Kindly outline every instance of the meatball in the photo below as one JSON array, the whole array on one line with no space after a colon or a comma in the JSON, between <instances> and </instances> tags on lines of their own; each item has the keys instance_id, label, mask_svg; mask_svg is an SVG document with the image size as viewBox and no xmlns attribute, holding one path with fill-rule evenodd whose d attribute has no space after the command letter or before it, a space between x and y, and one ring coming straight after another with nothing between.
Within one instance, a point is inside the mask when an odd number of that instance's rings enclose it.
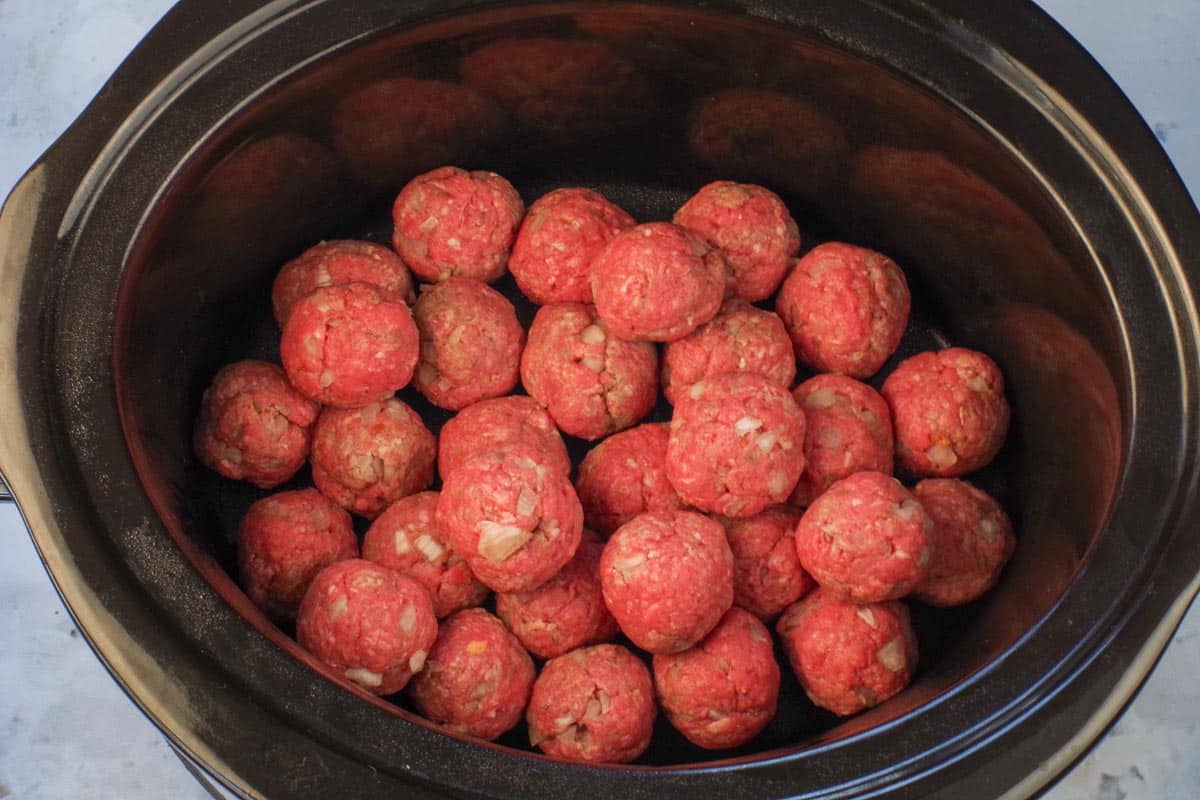
<instances>
[{"instance_id":1,"label":"meatball","mask_svg":"<svg viewBox=\"0 0 1200 800\"><path fill-rule=\"evenodd\" d=\"M581 539L583 515L576 493L568 479L543 461L540 451L514 444L501 450L483 452L464 463L445 480L438 504L438 519L456 550L462 554L479 580L497 592L519 592L533 589L549 580L574 556Z\"/></svg>"},{"instance_id":2,"label":"meatball","mask_svg":"<svg viewBox=\"0 0 1200 800\"><path fill-rule=\"evenodd\" d=\"M395 571L364 560L352 559L338 562L322 570L313 580L301 603L297 621L297 638L303 647L337 674L377 695L388 695L401 690L415 673L421 670L437 635L437 624L427 591L417 582Z\"/></svg>"},{"instance_id":3,"label":"meatball","mask_svg":"<svg viewBox=\"0 0 1200 800\"><path fill-rule=\"evenodd\" d=\"M805 416L787 389L762 376L745 373L727 373L694 383L675 405L667 454L667 476L684 502L703 510L734 518L748 517L788 498L804 468Z\"/></svg>"},{"instance_id":4,"label":"meatball","mask_svg":"<svg viewBox=\"0 0 1200 800\"><path fill-rule=\"evenodd\" d=\"M313 489L281 492L261 499L252 504L238 527L237 556L242 585L252 601L273 619L286 622L294 619L305 592L317 573L330 564L358 557L358 543L353 531L349 514Z\"/></svg>"},{"instance_id":5,"label":"meatball","mask_svg":"<svg viewBox=\"0 0 1200 800\"><path fill-rule=\"evenodd\" d=\"M452 82L397 76L384 79L352 92L339 102L331 117L331 136L334 147L361 183L393 191L410 177L442 165L477 156L479 150L493 142L504 131L506 124L503 112L494 101L471 88Z\"/></svg>"},{"instance_id":6,"label":"meatball","mask_svg":"<svg viewBox=\"0 0 1200 800\"><path fill-rule=\"evenodd\" d=\"M520 290L537 304L572 302L592 303L593 298L589 280L590 266L603 247L618 233L635 225L635 219L597 192L582 188L564 188L551 191L532 204L517 234L508 267Z\"/></svg>"},{"instance_id":7,"label":"meatball","mask_svg":"<svg viewBox=\"0 0 1200 800\"><path fill-rule=\"evenodd\" d=\"M884 382L882 392L891 409L895 428L897 460L904 469L916 476L957 477L985 467L997 454L1007 434L1010 417L1009 407L1004 395L1004 380L999 368L987 355L964 348L950 348L936 352L921 353L900 363Z\"/></svg>"},{"instance_id":8,"label":"meatball","mask_svg":"<svg viewBox=\"0 0 1200 800\"><path fill-rule=\"evenodd\" d=\"M816 585L800 564L794 541L795 529L801 517L800 511L786 505L776 505L752 517L736 520L721 519L726 529L727 540L734 556L734 604L765 620L777 615L788 606L808 593Z\"/></svg>"},{"instance_id":9,"label":"meatball","mask_svg":"<svg viewBox=\"0 0 1200 800\"><path fill-rule=\"evenodd\" d=\"M447 165L416 177L399 192L393 207L394 234L393 246L417 276L428 282L440 282L452 276L471 278L487 283L497 280L505 272L506 260L524 211L524 205L517 191L507 180L492 172L465 170Z\"/></svg>"},{"instance_id":10,"label":"meatball","mask_svg":"<svg viewBox=\"0 0 1200 800\"><path fill-rule=\"evenodd\" d=\"M588 525L607 535L643 511L674 511L684 505L666 475L666 462L669 428L666 424L652 423L638 426L616 434L602 441L588 452L580 464L576 486Z\"/></svg>"},{"instance_id":11,"label":"meatball","mask_svg":"<svg viewBox=\"0 0 1200 800\"><path fill-rule=\"evenodd\" d=\"M908 609L900 602L857 604L839 598L821 587L788 608L778 620L776 627L796 677L813 703L841 716L851 715L884 702L907 686L918 661L917 641L912 629Z\"/></svg>"},{"instance_id":12,"label":"meatball","mask_svg":"<svg viewBox=\"0 0 1200 800\"><path fill-rule=\"evenodd\" d=\"M495 616L481 609L467 609L456 613L442 623L424 669L410 684L409 692L419 712L449 730L488 740L496 738L516 725L522 719L536 677L533 661L517 639Z\"/></svg>"},{"instance_id":13,"label":"meatball","mask_svg":"<svg viewBox=\"0 0 1200 800\"><path fill-rule=\"evenodd\" d=\"M729 610L714 629L697 645L678 654L653 656L653 673L657 695L669 722L690 741L706 750L738 747L756 737L774 716L780 688L780 670L775 658L770 632L754 615L736 607Z\"/></svg>"},{"instance_id":14,"label":"meatball","mask_svg":"<svg viewBox=\"0 0 1200 800\"><path fill-rule=\"evenodd\" d=\"M700 514L688 511L644 512L616 530L604 548L600 568L604 600L625 635L637 646L652 653L676 653L689 648L709 633L733 603L733 557L720 524Z\"/></svg>"},{"instance_id":15,"label":"meatball","mask_svg":"<svg viewBox=\"0 0 1200 800\"><path fill-rule=\"evenodd\" d=\"M227 366L220 370L204 393L193 439L194 449L202 464L228 478L247 481L263 489L269 489L287 481L302 467L309 454L312 426L317 418L319 406L294 389L279 366L259 361L242 361Z\"/></svg>"},{"instance_id":16,"label":"meatball","mask_svg":"<svg viewBox=\"0 0 1200 800\"><path fill-rule=\"evenodd\" d=\"M933 522L933 554L926 579L915 588L914 597L928 604L943 607L959 605L976 599L993 587L1016 545L1011 523L1005 513L991 496L966 482L954 479L926 479L915 485L914 494Z\"/></svg>"},{"instance_id":17,"label":"meatball","mask_svg":"<svg viewBox=\"0 0 1200 800\"><path fill-rule=\"evenodd\" d=\"M480 400L502 396L512 390L518 379L520 354L525 342L525 333L517 319L514 307L503 295L479 281L456 277L451 277L439 284L423 289L413 308L420 336L420 355L413 384L431 403L445 409L457 410Z\"/></svg>"},{"instance_id":18,"label":"meatball","mask_svg":"<svg viewBox=\"0 0 1200 800\"><path fill-rule=\"evenodd\" d=\"M390 249L370 242L350 240L323 241L285 264L275 278L272 290L272 303L276 321L282 328L290 314L293 305L301 298L319 288L350 283L363 283L384 289L411 304L415 298L413 279L403 261Z\"/></svg>"},{"instance_id":19,"label":"meatball","mask_svg":"<svg viewBox=\"0 0 1200 800\"><path fill-rule=\"evenodd\" d=\"M599 577L599 566L603 544L584 539L570 562L545 583L534 589L518 593L501 593L496 596L496 612L529 651L540 658L553 658L581 646L606 642L617 636L618 627L604 603Z\"/></svg>"},{"instance_id":20,"label":"meatball","mask_svg":"<svg viewBox=\"0 0 1200 800\"><path fill-rule=\"evenodd\" d=\"M649 745L657 712L650 672L643 663L626 648L611 644L601 644L576 650L548 661L535 682L526 715L531 743L553 758L567 761L591 763L624 763L638 758Z\"/></svg>"},{"instance_id":21,"label":"meatball","mask_svg":"<svg viewBox=\"0 0 1200 800\"><path fill-rule=\"evenodd\" d=\"M398 499L425 489L432 483L436 448L435 438L412 409L400 400L393 398L352 410L327 408L321 414L315 427L311 460L313 481L321 492L351 512L373 519Z\"/></svg>"},{"instance_id":22,"label":"meatball","mask_svg":"<svg viewBox=\"0 0 1200 800\"><path fill-rule=\"evenodd\" d=\"M794 344L797 357L818 372L837 372L865 379L877 372L896 349L907 325L911 299L903 273L892 260L880 253L842 243L826 243L815 248L798 261L784 282L776 301L776 311L781 316Z\"/></svg>"},{"instance_id":23,"label":"meatball","mask_svg":"<svg viewBox=\"0 0 1200 800\"><path fill-rule=\"evenodd\" d=\"M932 556L932 522L916 498L895 479L883 473L869 471L856 473L835 483L810 506L801 519L796 531L795 544L801 565L819 584L830 592L860 603L872 603L898 599L908 594L926 578Z\"/></svg>"},{"instance_id":24,"label":"meatball","mask_svg":"<svg viewBox=\"0 0 1200 800\"><path fill-rule=\"evenodd\" d=\"M418 332L409 308L400 296L360 282L317 289L295 302L283 329L280 351L283 366L292 385L309 398L325 405L346 408L360 407L387 398L410 382L418 358Z\"/></svg>"},{"instance_id":25,"label":"meatball","mask_svg":"<svg viewBox=\"0 0 1200 800\"><path fill-rule=\"evenodd\" d=\"M715 316L721 305L728 278L728 269L721 255L696 235L678 226L661 221L639 225L614 236L592 263L590 281L597 313L616 336L626 340L671 341L681 338Z\"/></svg>"},{"instance_id":26,"label":"meatball","mask_svg":"<svg viewBox=\"0 0 1200 800\"><path fill-rule=\"evenodd\" d=\"M703 187L674 214L673 222L698 234L717 249L728 264L735 297L755 303L768 297L778 288L800 247L800 237L797 225L779 196L761 186L717 180Z\"/></svg>"},{"instance_id":27,"label":"meatball","mask_svg":"<svg viewBox=\"0 0 1200 800\"><path fill-rule=\"evenodd\" d=\"M892 473L894 448L890 411L884 398L869 386L846 376L837 374L824 374L813 377L795 388L792 394L805 413L807 428L804 448L806 465L790 501L799 506L807 506L838 480L860 471Z\"/></svg>"},{"instance_id":28,"label":"meatball","mask_svg":"<svg viewBox=\"0 0 1200 800\"><path fill-rule=\"evenodd\" d=\"M374 521L363 539L362 552L363 558L393 569L418 581L428 590L436 617L441 619L461 609L479 605L486 599L489 590L476 579L461 555L455 551L435 517L439 493L428 491L401 498L391 505Z\"/></svg>"},{"instance_id":29,"label":"meatball","mask_svg":"<svg viewBox=\"0 0 1200 800\"><path fill-rule=\"evenodd\" d=\"M674 404L682 393L699 380L729 372L757 373L785 387L791 387L796 375L796 362L791 340L780 318L774 313L762 310L740 300L726 300L718 315L687 336L667 344L664 349L662 375L663 390L668 401Z\"/></svg>"},{"instance_id":30,"label":"meatball","mask_svg":"<svg viewBox=\"0 0 1200 800\"><path fill-rule=\"evenodd\" d=\"M565 445L549 414L536 400L527 396L510 396L480 401L465 408L445 423L440 432L438 443L438 465L440 477L444 481L463 463L475 454L513 444L526 445L541 452L545 463L565 476L570 474L571 462Z\"/></svg>"},{"instance_id":31,"label":"meatball","mask_svg":"<svg viewBox=\"0 0 1200 800\"><path fill-rule=\"evenodd\" d=\"M624 341L614 335L592 306L574 303L544 305L537 313L529 330L528 343L521 359L521 379L528 393L545 406L558 427L566 433L585 439L594 440L634 425L652 409L657 399L658 359L654 346L644 342Z\"/></svg>"}]
</instances>

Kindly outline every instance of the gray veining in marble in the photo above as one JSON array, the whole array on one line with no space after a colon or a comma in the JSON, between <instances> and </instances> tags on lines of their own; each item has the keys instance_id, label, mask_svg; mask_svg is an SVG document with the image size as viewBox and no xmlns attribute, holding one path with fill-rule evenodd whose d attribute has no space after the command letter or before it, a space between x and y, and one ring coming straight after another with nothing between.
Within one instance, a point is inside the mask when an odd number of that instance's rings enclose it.
<instances>
[{"instance_id":1,"label":"gray veining in marble","mask_svg":"<svg viewBox=\"0 0 1200 800\"><path fill-rule=\"evenodd\" d=\"M79 636L42 569L15 509L0 506L0 796L31 800L64 798L146 800L208 797L175 758L160 735L121 692ZM0 0L0 195L5 195L21 174L78 113L128 51L171 4L168 0ZM1200 0L1151 0L1139 4L1116 0L1043 0L1042 5L1081 40L1124 88L1152 126L1196 196L1200 182ZM1048 800L1183 800L1200 797L1200 686L1195 679L1200 659L1200 611L1192 610L1139 698L1099 746L1047 795Z\"/></svg>"}]
</instances>

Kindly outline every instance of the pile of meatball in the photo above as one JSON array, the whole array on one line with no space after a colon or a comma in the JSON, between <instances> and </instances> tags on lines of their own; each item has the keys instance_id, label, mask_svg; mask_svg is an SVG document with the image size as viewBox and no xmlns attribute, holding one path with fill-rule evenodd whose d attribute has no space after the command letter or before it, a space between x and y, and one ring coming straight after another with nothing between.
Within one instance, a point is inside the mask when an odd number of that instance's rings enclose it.
<instances>
[{"instance_id":1,"label":"pile of meatball","mask_svg":"<svg viewBox=\"0 0 1200 800\"><path fill-rule=\"evenodd\" d=\"M337 675L379 696L406 691L417 711L446 730L490 741L526 719L531 744L553 758L581 762L628 762L644 754L660 707L680 734L702 748L725 749L752 741L775 715L781 679L771 627L811 702L838 715L851 715L891 698L909 683L919 657L905 597L938 607L968 603L992 588L1015 545L1010 521L993 498L959 478L990 463L1005 439L1010 416L999 368L987 355L955 346L900 361L877 391L865 383L896 351L909 319L910 293L902 270L884 254L844 243L821 243L801 257L799 229L780 197L759 186L720 181L704 186L667 221L642 224L594 190L563 187L541 197L527 210L513 185L495 173L443 167L412 179L393 203L393 249L362 241L321 242L282 267L272 291L282 366L246 360L220 370L204 395L194 443L201 461L224 476L271 490L309 463L315 488L277 492L254 502L240 524L237 546L241 584L254 603L283 625L294 621L298 642ZM435 437L417 412L394 395L409 384L433 405L455 412ZM509 300L489 285L507 272L538 309L526 332ZM562 434L595 443L573 466ZM672 406L669 423L640 423L660 400ZM360 546L350 514L372 520ZM894 465L918 482L910 489L892 477ZM798 362L817 374L793 387Z\"/></svg>"}]
</instances>

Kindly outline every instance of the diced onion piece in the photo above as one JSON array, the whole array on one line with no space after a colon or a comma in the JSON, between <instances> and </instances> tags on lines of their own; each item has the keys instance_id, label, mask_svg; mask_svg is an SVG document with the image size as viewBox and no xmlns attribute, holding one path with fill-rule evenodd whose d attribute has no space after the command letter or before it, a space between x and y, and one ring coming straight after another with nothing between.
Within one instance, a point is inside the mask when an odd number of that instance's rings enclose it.
<instances>
[{"instance_id":1,"label":"diced onion piece","mask_svg":"<svg viewBox=\"0 0 1200 800\"><path fill-rule=\"evenodd\" d=\"M415 546L428 562L436 562L445 554L445 548L432 537L428 534L423 534L416 539Z\"/></svg>"},{"instance_id":2,"label":"diced onion piece","mask_svg":"<svg viewBox=\"0 0 1200 800\"><path fill-rule=\"evenodd\" d=\"M813 392L806 397L804 404L807 407L824 408L833 406L836 402L837 398L836 392L832 389L828 388L822 388Z\"/></svg>"},{"instance_id":3,"label":"diced onion piece","mask_svg":"<svg viewBox=\"0 0 1200 800\"><path fill-rule=\"evenodd\" d=\"M493 564L502 562L525 545L532 536L531 532L514 525L497 523L490 521L479 522L478 528L480 535L477 548L479 553L486 559Z\"/></svg>"},{"instance_id":4,"label":"diced onion piece","mask_svg":"<svg viewBox=\"0 0 1200 800\"><path fill-rule=\"evenodd\" d=\"M516 513L520 516L529 516L536 510L538 503L538 496L527 487L523 487L518 497L516 507Z\"/></svg>"},{"instance_id":5,"label":"diced onion piece","mask_svg":"<svg viewBox=\"0 0 1200 800\"><path fill-rule=\"evenodd\" d=\"M926 455L930 461L935 467L942 468L947 468L953 466L959 459L951 446L944 444L938 444L926 450Z\"/></svg>"},{"instance_id":6,"label":"diced onion piece","mask_svg":"<svg viewBox=\"0 0 1200 800\"><path fill-rule=\"evenodd\" d=\"M405 531L402 529L397 529L394 536L394 549L397 555L404 555L410 552L412 548Z\"/></svg>"},{"instance_id":7,"label":"diced onion piece","mask_svg":"<svg viewBox=\"0 0 1200 800\"><path fill-rule=\"evenodd\" d=\"M407 604L401 612L398 621L399 628L407 635L411 635L414 633L416 624L416 612L415 607Z\"/></svg>"},{"instance_id":8,"label":"diced onion piece","mask_svg":"<svg viewBox=\"0 0 1200 800\"><path fill-rule=\"evenodd\" d=\"M586 344L598 344L604 342L606 338L606 334L602 328L594 323L584 328L580 335L581 340Z\"/></svg>"},{"instance_id":9,"label":"diced onion piece","mask_svg":"<svg viewBox=\"0 0 1200 800\"><path fill-rule=\"evenodd\" d=\"M894 672L900 672L905 668L906 664L903 642L900 637L894 637L877 651L876 658L887 670Z\"/></svg>"},{"instance_id":10,"label":"diced onion piece","mask_svg":"<svg viewBox=\"0 0 1200 800\"><path fill-rule=\"evenodd\" d=\"M348 598L344 595L339 595L330 606L329 611L329 616L331 621L335 621L343 615L348 607Z\"/></svg>"},{"instance_id":11,"label":"diced onion piece","mask_svg":"<svg viewBox=\"0 0 1200 800\"><path fill-rule=\"evenodd\" d=\"M427 652L424 650L418 650L410 657L409 664L409 669L413 674L421 671L425 664L427 656Z\"/></svg>"},{"instance_id":12,"label":"diced onion piece","mask_svg":"<svg viewBox=\"0 0 1200 800\"><path fill-rule=\"evenodd\" d=\"M748 416L743 416L734 423L734 429L740 436L757 430L762 427L763 423L760 419Z\"/></svg>"},{"instance_id":13,"label":"diced onion piece","mask_svg":"<svg viewBox=\"0 0 1200 800\"><path fill-rule=\"evenodd\" d=\"M869 607L863 606L856 607L856 615L872 628L876 628L876 621L873 612Z\"/></svg>"},{"instance_id":14,"label":"diced onion piece","mask_svg":"<svg viewBox=\"0 0 1200 800\"><path fill-rule=\"evenodd\" d=\"M896 517L906 520L910 520L915 517L918 512L922 510L921 506L917 501L911 500L904 500L898 506L895 512Z\"/></svg>"},{"instance_id":15,"label":"diced onion piece","mask_svg":"<svg viewBox=\"0 0 1200 800\"><path fill-rule=\"evenodd\" d=\"M349 680L368 688L376 688L382 685L383 679L383 675L364 668L351 668L344 671L344 677Z\"/></svg>"}]
</instances>

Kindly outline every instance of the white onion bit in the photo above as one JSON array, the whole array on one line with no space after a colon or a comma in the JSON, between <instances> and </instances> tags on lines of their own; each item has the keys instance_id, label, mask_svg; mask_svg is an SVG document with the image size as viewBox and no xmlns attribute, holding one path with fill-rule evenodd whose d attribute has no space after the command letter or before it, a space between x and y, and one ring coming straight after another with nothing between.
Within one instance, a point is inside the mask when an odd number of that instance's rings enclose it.
<instances>
[{"instance_id":1,"label":"white onion bit","mask_svg":"<svg viewBox=\"0 0 1200 800\"><path fill-rule=\"evenodd\" d=\"M344 671L344 677L349 680L368 688L376 688L382 685L383 679L383 675L364 668L351 668Z\"/></svg>"},{"instance_id":2,"label":"white onion bit","mask_svg":"<svg viewBox=\"0 0 1200 800\"><path fill-rule=\"evenodd\" d=\"M404 530L399 529L395 532L394 539L394 549L397 555L404 555L410 552L412 548L410 543Z\"/></svg>"},{"instance_id":3,"label":"white onion bit","mask_svg":"<svg viewBox=\"0 0 1200 800\"><path fill-rule=\"evenodd\" d=\"M416 624L416 612L415 607L408 605L403 609L398 620L398 627L407 635L411 635L414 633Z\"/></svg>"},{"instance_id":4,"label":"white onion bit","mask_svg":"<svg viewBox=\"0 0 1200 800\"><path fill-rule=\"evenodd\" d=\"M532 536L531 532L514 525L503 524L490 521L482 521L477 525L480 535L477 548L480 554L491 563L500 563L517 551L521 549Z\"/></svg>"},{"instance_id":5,"label":"white onion bit","mask_svg":"<svg viewBox=\"0 0 1200 800\"><path fill-rule=\"evenodd\" d=\"M906 665L903 642L900 637L894 637L876 652L876 658L888 671L897 672L902 671Z\"/></svg>"},{"instance_id":6,"label":"white onion bit","mask_svg":"<svg viewBox=\"0 0 1200 800\"><path fill-rule=\"evenodd\" d=\"M581 340L586 344L598 344L604 342L606 338L606 334L602 328L594 323L584 328L580 335Z\"/></svg>"},{"instance_id":7,"label":"white onion bit","mask_svg":"<svg viewBox=\"0 0 1200 800\"><path fill-rule=\"evenodd\" d=\"M442 557L445 552L445 548L432 537L428 534L422 534L415 542L416 549L421 552L425 559L430 562L436 562Z\"/></svg>"},{"instance_id":8,"label":"white onion bit","mask_svg":"<svg viewBox=\"0 0 1200 800\"><path fill-rule=\"evenodd\" d=\"M345 613L348 607L348 598L344 595L339 595L330 606L329 611L329 616L331 621L335 621Z\"/></svg>"},{"instance_id":9,"label":"white onion bit","mask_svg":"<svg viewBox=\"0 0 1200 800\"><path fill-rule=\"evenodd\" d=\"M412 673L417 673L424 667L428 653L424 650L418 650L410 657L409 664L409 668Z\"/></svg>"}]
</instances>

